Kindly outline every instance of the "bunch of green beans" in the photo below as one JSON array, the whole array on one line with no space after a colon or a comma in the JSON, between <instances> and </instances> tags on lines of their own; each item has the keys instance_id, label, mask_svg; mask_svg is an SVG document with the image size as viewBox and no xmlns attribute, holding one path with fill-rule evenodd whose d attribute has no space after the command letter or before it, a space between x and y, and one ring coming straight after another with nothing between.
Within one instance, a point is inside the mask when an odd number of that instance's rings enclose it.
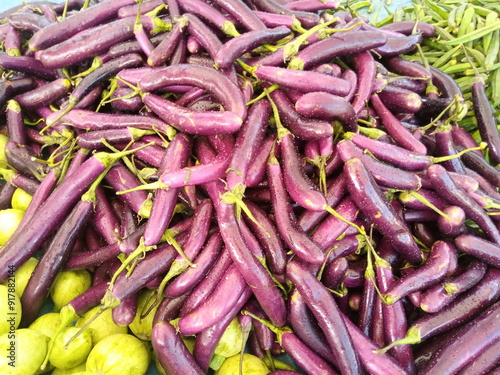
<instances>
[{"instance_id":1,"label":"bunch of green beans","mask_svg":"<svg viewBox=\"0 0 500 375\"><path fill-rule=\"evenodd\" d=\"M485 81L488 95L498 122L500 122L500 2L496 0L413 0L411 5L403 6L392 12L387 9L391 1L360 1L350 6L357 9L367 8L373 23L378 27L394 22L409 20L427 22L435 26L437 32L435 38L426 38L418 52L404 57L409 59L421 61L440 69L454 78L461 89L466 100L470 100L472 83L480 77ZM473 134L477 127L472 111L460 121L461 125ZM377 19L377 11L384 7L389 15L383 19Z\"/></svg>"}]
</instances>

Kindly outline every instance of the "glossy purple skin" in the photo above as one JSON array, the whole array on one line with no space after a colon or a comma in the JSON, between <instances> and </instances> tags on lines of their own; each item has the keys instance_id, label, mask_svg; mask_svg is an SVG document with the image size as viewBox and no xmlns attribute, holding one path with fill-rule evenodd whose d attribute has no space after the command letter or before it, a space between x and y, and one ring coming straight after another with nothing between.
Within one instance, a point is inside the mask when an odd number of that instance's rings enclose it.
<instances>
[{"instance_id":1,"label":"glossy purple skin","mask_svg":"<svg viewBox=\"0 0 500 375\"><path fill-rule=\"evenodd\" d=\"M144 244L147 246L152 246L159 242L162 236L167 228L172 216L176 204L178 200L179 188L167 189L159 189L156 193L154 198L149 220L147 221L144 236ZM179 133L171 141L163 155L158 171L159 176L165 173L185 167L190 154L192 142L189 136Z\"/></svg>"},{"instance_id":2,"label":"glossy purple skin","mask_svg":"<svg viewBox=\"0 0 500 375\"><path fill-rule=\"evenodd\" d=\"M12 14L8 18L9 24L20 30L27 31L35 33L41 29L49 25L52 22L46 17L37 13L31 12L20 12Z\"/></svg>"},{"instance_id":3,"label":"glossy purple skin","mask_svg":"<svg viewBox=\"0 0 500 375\"><path fill-rule=\"evenodd\" d=\"M265 135L265 131L267 127L271 111L270 105L268 101L259 101L250 107L247 118L244 122L237 136L234 150L228 170L226 174L226 180L228 184L228 190L233 190L238 184L245 185L246 175L251 162L258 151Z\"/></svg>"},{"instance_id":4,"label":"glossy purple skin","mask_svg":"<svg viewBox=\"0 0 500 375\"><path fill-rule=\"evenodd\" d=\"M276 135L269 135L264 138L257 151L252 161L250 162L245 180L245 185L248 187L256 187L259 183L263 181L266 174L266 170L267 162L276 139Z\"/></svg>"},{"instance_id":5,"label":"glossy purple skin","mask_svg":"<svg viewBox=\"0 0 500 375\"><path fill-rule=\"evenodd\" d=\"M325 196L306 174L304 169L299 151L291 133L287 133L279 142L282 169L283 173L283 179L288 193L295 202L306 209L316 211L320 211L324 210L327 203Z\"/></svg>"},{"instance_id":6,"label":"glossy purple skin","mask_svg":"<svg viewBox=\"0 0 500 375\"><path fill-rule=\"evenodd\" d=\"M168 322L164 321L163 322L159 322L153 326L151 341L158 360L165 371L170 374L175 375L183 375L187 373L199 375L205 374L204 372L198 365L191 354L173 325Z\"/></svg>"},{"instance_id":7,"label":"glossy purple skin","mask_svg":"<svg viewBox=\"0 0 500 375\"><path fill-rule=\"evenodd\" d=\"M400 22L395 22L381 27L382 29L387 30L393 31L401 33L405 35L409 35L413 33L416 25L416 31L422 34L422 36L427 38L434 36L436 31L433 25L428 23L419 21L418 23L414 21L398 21Z\"/></svg>"},{"instance_id":8,"label":"glossy purple skin","mask_svg":"<svg viewBox=\"0 0 500 375\"><path fill-rule=\"evenodd\" d=\"M234 113L229 111L218 112L212 111L200 111L187 109L154 94L147 94L143 100L145 105L151 109L157 116L177 129L188 134L203 135L225 134L234 133L241 128L243 121L241 117Z\"/></svg>"},{"instance_id":9,"label":"glossy purple skin","mask_svg":"<svg viewBox=\"0 0 500 375\"><path fill-rule=\"evenodd\" d=\"M234 265L229 267L216 288L204 302L196 308L187 314L182 316L178 323L179 330L182 334L187 335L197 334L215 324L230 311L237 302L240 297L248 287L245 280Z\"/></svg>"},{"instance_id":10,"label":"glossy purple skin","mask_svg":"<svg viewBox=\"0 0 500 375\"><path fill-rule=\"evenodd\" d=\"M460 326L477 316L487 308L497 301L500 296L500 270L493 268L489 268L481 280L471 289L463 293L456 299L437 313L425 315L412 323L412 328L418 330L420 340L424 341L439 334Z\"/></svg>"},{"instance_id":11,"label":"glossy purple skin","mask_svg":"<svg viewBox=\"0 0 500 375\"><path fill-rule=\"evenodd\" d=\"M455 183L443 166L436 164L434 164L428 168L427 175L430 179L435 189L441 196L452 204L459 206L464 210L468 218L474 220L493 242L500 244L500 233L492 221L479 204L478 204Z\"/></svg>"},{"instance_id":12,"label":"glossy purple skin","mask_svg":"<svg viewBox=\"0 0 500 375\"><path fill-rule=\"evenodd\" d=\"M206 185L207 191L213 202L216 210L217 221L227 250L244 278L248 284L254 287L252 290L264 311L269 317L272 323L278 327L286 324L286 309L284 299L268 272L250 251L246 245L238 228L237 220L235 210L233 205L224 203L220 200L220 196L224 191L224 187L220 181L214 181ZM208 149L199 155L201 162L212 160L215 156L212 150Z\"/></svg>"},{"instance_id":13,"label":"glossy purple skin","mask_svg":"<svg viewBox=\"0 0 500 375\"><path fill-rule=\"evenodd\" d=\"M214 59L218 52L222 47L222 43L216 34L212 30L211 28L204 24L202 20L193 14L189 13L184 14L188 19L188 25L187 30L189 34L195 38L198 42L208 53L211 58ZM187 46L183 46L183 51L187 50ZM174 57L171 62L171 65L173 65Z\"/></svg>"},{"instance_id":14,"label":"glossy purple skin","mask_svg":"<svg viewBox=\"0 0 500 375\"><path fill-rule=\"evenodd\" d=\"M13 185L7 182L4 182L0 187L0 209L6 209L11 207L12 196L17 188Z\"/></svg>"},{"instance_id":15,"label":"glossy purple skin","mask_svg":"<svg viewBox=\"0 0 500 375\"><path fill-rule=\"evenodd\" d=\"M124 69L128 69L136 67L142 64L143 60L142 56L136 53L132 53L130 54L124 55L108 61L84 77L75 88L71 94L71 98L74 98L80 100L94 88L118 73L119 72Z\"/></svg>"},{"instance_id":16,"label":"glossy purple skin","mask_svg":"<svg viewBox=\"0 0 500 375\"><path fill-rule=\"evenodd\" d=\"M193 354L194 357L199 366L206 371L208 371L209 365L216 347L227 326L231 323L232 319L238 315L246 302L252 297L251 287L246 287L240 297L234 305L232 309L215 324L196 335L196 339Z\"/></svg>"},{"instance_id":17,"label":"glossy purple skin","mask_svg":"<svg viewBox=\"0 0 500 375\"><path fill-rule=\"evenodd\" d=\"M219 234L215 233L210 236L200 254L195 258L194 262L197 266L196 268L190 267L177 277L165 288L165 295L171 298L179 297L184 294L189 292L209 273L222 249L222 240Z\"/></svg>"},{"instance_id":18,"label":"glossy purple skin","mask_svg":"<svg viewBox=\"0 0 500 375\"><path fill-rule=\"evenodd\" d=\"M421 186L421 180L415 173L400 168L387 163L382 162L371 156L362 149L358 147L352 142L346 139L337 143L336 148L341 159L345 162L351 159L356 158L360 159L362 162L370 172L377 184L384 187L405 190L418 190Z\"/></svg>"},{"instance_id":19,"label":"glossy purple skin","mask_svg":"<svg viewBox=\"0 0 500 375\"><path fill-rule=\"evenodd\" d=\"M294 59L300 60L301 64L305 70L318 65L329 61L336 57L349 54L350 55L369 50L376 47L384 45L387 40L387 36L380 32L354 31L349 31L348 33L336 34L330 37L317 42L305 48L296 55Z\"/></svg>"},{"instance_id":20,"label":"glossy purple skin","mask_svg":"<svg viewBox=\"0 0 500 375\"><path fill-rule=\"evenodd\" d=\"M47 26L32 36L29 43L30 50L42 50L61 42L78 33L105 22L114 17L120 8L124 6L134 4L134 0L119 0L117 1L108 1L97 4L84 11L80 11L71 16L66 18L62 21Z\"/></svg>"},{"instance_id":21,"label":"glossy purple skin","mask_svg":"<svg viewBox=\"0 0 500 375\"><path fill-rule=\"evenodd\" d=\"M448 345L444 346L435 353L422 372L431 375L454 374L461 368L475 359L482 352L500 338L500 321L499 317L500 311L500 302L497 302L472 321L459 330L448 343Z\"/></svg>"},{"instance_id":22,"label":"glossy purple skin","mask_svg":"<svg viewBox=\"0 0 500 375\"><path fill-rule=\"evenodd\" d=\"M497 244L470 234L462 234L455 238L455 243L459 250L465 253L473 256L480 259L485 262L495 267L500 267L500 246Z\"/></svg>"},{"instance_id":23,"label":"glossy purple skin","mask_svg":"<svg viewBox=\"0 0 500 375\"><path fill-rule=\"evenodd\" d=\"M327 204L332 207L336 206L340 201L343 197L346 191L346 180L341 172L338 176L327 182L327 191L326 196ZM306 232L310 231L314 227L321 222L321 220L329 215L326 211L312 211L308 210L310 211L305 211L297 217L299 225Z\"/></svg>"},{"instance_id":24,"label":"glossy purple skin","mask_svg":"<svg viewBox=\"0 0 500 375\"><path fill-rule=\"evenodd\" d=\"M206 21L212 26L214 26L224 33L225 27L227 23L231 22L226 15L219 10L219 9L199 0L187 1L189 0L177 0L179 7L185 12L183 13L188 13L204 19Z\"/></svg>"},{"instance_id":25,"label":"glossy purple skin","mask_svg":"<svg viewBox=\"0 0 500 375\"><path fill-rule=\"evenodd\" d=\"M364 150L368 150L377 158L390 163L402 169L413 171L422 170L430 166L431 162L429 157L412 153L406 149L397 145L387 143L359 134L353 134L350 140L357 146Z\"/></svg>"},{"instance_id":26,"label":"glossy purple skin","mask_svg":"<svg viewBox=\"0 0 500 375\"><path fill-rule=\"evenodd\" d=\"M423 293L420 302L420 307L425 311L431 313L436 313L456 299L464 292L470 289L476 285L481 281L487 270L487 264L477 259L473 259L464 272L458 275L449 277L445 282L427 290L427 291ZM449 292L444 288L446 284L448 287L453 286L453 291Z\"/></svg>"},{"instance_id":27,"label":"glossy purple skin","mask_svg":"<svg viewBox=\"0 0 500 375\"><path fill-rule=\"evenodd\" d=\"M311 236L312 241L319 245L323 252L327 252L335 242L347 229L350 225L334 216L334 215L329 214L317 227ZM342 200L334 207L335 211L348 221L354 221L358 215L359 209L353 200L347 197Z\"/></svg>"},{"instance_id":28,"label":"glossy purple skin","mask_svg":"<svg viewBox=\"0 0 500 375\"><path fill-rule=\"evenodd\" d=\"M92 225L108 245L117 241L119 236L121 236L120 230L120 225L118 219L113 210L103 187L99 186L96 190L96 202L95 204Z\"/></svg>"},{"instance_id":29,"label":"glossy purple skin","mask_svg":"<svg viewBox=\"0 0 500 375\"><path fill-rule=\"evenodd\" d=\"M488 144L488 154L494 164L500 163L500 137L498 133L495 116L487 95L485 89L485 84L481 81L473 83L471 92L474 112L476 118L481 139Z\"/></svg>"},{"instance_id":30,"label":"glossy purple skin","mask_svg":"<svg viewBox=\"0 0 500 375\"><path fill-rule=\"evenodd\" d=\"M344 129L344 130L356 133L358 130L356 119L356 115L354 107L344 98L327 92L308 92L300 97L295 104L295 108L299 114L306 116L318 118L330 121L339 121Z\"/></svg>"},{"instance_id":31,"label":"glossy purple skin","mask_svg":"<svg viewBox=\"0 0 500 375\"><path fill-rule=\"evenodd\" d=\"M460 156L466 168L466 173L470 174L468 170L469 169L476 173L481 177L486 180L489 184L495 187L500 187L500 173L496 168L486 161L486 159L481 155L474 154L473 152L468 152ZM462 146L457 148L460 150L463 150ZM493 189L491 190L497 191Z\"/></svg>"},{"instance_id":32,"label":"glossy purple skin","mask_svg":"<svg viewBox=\"0 0 500 375\"><path fill-rule=\"evenodd\" d=\"M452 205L447 207L442 211L450 217L449 221L444 217L440 215L437 220L437 224L439 229L444 235L452 237L457 236L462 233L466 229L464 228L466 216L465 211L461 208L457 206Z\"/></svg>"},{"instance_id":33,"label":"glossy purple skin","mask_svg":"<svg viewBox=\"0 0 500 375\"><path fill-rule=\"evenodd\" d=\"M187 258L193 260L198 254L204 245L206 241L212 221L213 211L213 206L210 199L202 199L194 212L191 227L189 231L189 237L183 247L184 252ZM188 266L185 262L182 256L179 255L175 261Z\"/></svg>"},{"instance_id":34,"label":"glossy purple skin","mask_svg":"<svg viewBox=\"0 0 500 375\"><path fill-rule=\"evenodd\" d=\"M400 37L388 37L386 43L382 46L374 48L375 52L382 56L396 56L407 53L415 49L416 45L421 43L423 39L422 34L412 34L412 35Z\"/></svg>"},{"instance_id":35,"label":"glossy purple skin","mask_svg":"<svg viewBox=\"0 0 500 375\"><path fill-rule=\"evenodd\" d=\"M401 122L387 109L377 94L372 94L370 101L383 124L388 134L401 146L419 155L427 155L427 150L424 144L414 137L412 133L402 126Z\"/></svg>"},{"instance_id":36,"label":"glossy purple skin","mask_svg":"<svg viewBox=\"0 0 500 375\"><path fill-rule=\"evenodd\" d=\"M226 111L233 112L242 119L246 119L246 106L241 91L234 83L221 73L213 69L198 65L182 64L168 66L161 69L154 73L144 76L139 82L139 86L143 91L150 92L171 85L189 85L198 87L206 90L218 98Z\"/></svg>"},{"instance_id":37,"label":"glossy purple skin","mask_svg":"<svg viewBox=\"0 0 500 375\"><path fill-rule=\"evenodd\" d=\"M108 172L105 177L106 182L113 187L114 191L124 191L141 185L139 179L131 172L127 168L123 163L119 162L112 167ZM144 204L148 198L146 190L137 190L119 196L120 199L127 203L134 212L139 213Z\"/></svg>"},{"instance_id":38,"label":"glossy purple skin","mask_svg":"<svg viewBox=\"0 0 500 375\"><path fill-rule=\"evenodd\" d=\"M447 273L453 257L457 251L453 243L439 240L435 242L428 257L423 265L415 269L415 271L405 277L401 278L392 284L385 294L390 297L391 301L395 302L413 292L422 290L435 285L444 279Z\"/></svg>"},{"instance_id":39,"label":"glossy purple skin","mask_svg":"<svg viewBox=\"0 0 500 375\"><path fill-rule=\"evenodd\" d=\"M282 274L284 273L287 260L287 256L285 250L282 240L278 233L274 222L258 205L248 201L246 201L247 206L250 211L256 220L256 222L245 216L245 222L254 233L262 247L266 255L266 260L271 271L276 274Z\"/></svg>"},{"instance_id":40,"label":"glossy purple skin","mask_svg":"<svg viewBox=\"0 0 500 375\"><path fill-rule=\"evenodd\" d=\"M94 307L100 305L102 299L108 288L108 282L98 284L94 285L78 296L69 302L68 305L72 307L77 315L81 316Z\"/></svg>"},{"instance_id":41,"label":"glossy purple skin","mask_svg":"<svg viewBox=\"0 0 500 375\"><path fill-rule=\"evenodd\" d=\"M185 26L182 22L177 22L173 28L151 52L148 57L147 60L148 65L153 66L159 66L163 64L170 59L175 50L175 48L180 40L182 39Z\"/></svg>"},{"instance_id":42,"label":"glossy purple skin","mask_svg":"<svg viewBox=\"0 0 500 375\"><path fill-rule=\"evenodd\" d=\"M70 82L65 79L60 78L56 80L49 82L30 91L21 94L16 96L15 99L23 108L34 108L39 107L46 106L50 104L56 100L60 98L69 91L70 87Z\"/></svg>"},{"instance_id":43,"label":"glossy purple skin","mask_svg":"<svg viewBox=\"0 0 500 375\"><path fill-rule=\"evenodd\" d=\"M101 161L94 157L90 157L82 166L78 175L72 175L71 178L67 178L56 188L39 208L31 220L27 223L22 232L18 232L12 236L8 242L3 246L0 252L0 262L11 265L16 269L32 256L37 249L60 224L65 218L68 213L95 179L104 171L106 167ZM0 272L0 279L5 281L8 269Z\"/></svg>"},{"instance_id":44,"label":"glossy purple skin","mask_svg":"<svg viewBox=\"0 0 500 375\"><path fill-rule=\"evenodd\" d=\"M335 301L332 296L323 285L310 273L296 262L293 261L287 264L287 277L304 297L306 303L313 313L324 333L340 369L343 374L361 374L362 371L357 352L354 348L353 342L341 313Z\"/></svg>"},{"instance_id":45,"label":"glossy purple skin","mask_svg":"<svg viewBox=\"0 0 500 375\"><path fill-rule=\"evenodd\" d=\"M140 14L144 14L152 11L156 8L165 3L161 0L151 0L143 3L142 2L140 8L138 4L131 3L130 5L125 5L120 8L117 13L118 18L123 18L133 16L137 16L140 9Z\"/></svg>"},{"instance_id":46,"label":"glossy purple skin","mask_svg":"<svg viewBox=\"0 0 500 375\"><path fill-rule=\"evenodd\" d=\"M96 130L80 134L77 139L77 145L88 150L92 150L105 149L106 145L104 144L102 140L105 139L107 143L108 143L114 146L125 144L135 141L138 137L133 135L130 128L121 128L117 129Z\"/></svg>"},{"instance_id":47,"label":"glossy purple skin","mask_svg":"<svg viewBox=\"0 0 500 375\"><path fill-rule=\"evenodd\" d=\"M432 76L428 69L426 69L423 65L410 61L399 56L384 58L384 65L392 72L405 76L409 76L422 79L429 80L433 77Z\"/></svg>"},{"instance_id":48,"label":"glossy purple skin","mask_svg":"<svg viewBox=\"0 0 500 375\"><path fill-rule=\"evenodd\" d=\"M457 155L458 151L455 146L452 134L451 129L440 132L436 132L435 136L436 143L436 147L435 152L436 156L452 156ZM456 157L445 161L441 164L449 171L461 174L465 174L465 167L461 159L461 158Z\"/></svg>"},{"instance_id":49,"label":"glossy purple skin","mask_svg":"<svg viewBox=\"0 0 500 375\"><path fill-rule=\"evenodd\" d=\"M124 300L120 305L113 308L112 311L112 319L115 324L123 326L127 326L132 323L137 313L138 295L137 293L132 295Z\"/></svg>"},{"instance_id":50,"label":"glossy purple skin","mask_svg":"<svg viewBox=\"0 0 500 375\"><path fill-rule=\"evenodd\" d=\"M405 335L408 327L408 323L404 306L400 300L390 305L382 304L382 312L384 323L384 332L386 341L391 342L403 338ZM411 345L400 345L391 349L390 353L411 375L416 373ZM393 274L392 267L376 266L376 276L377 284L380 289L381 293L387 293L394 284L396 280Z\"/></svg>"},{"instance_id":51,"label":"glossy purple skin","mask_svg":"<svg viewBox=\"0 0 500 375\"><path fill-rule=\"evenodd\" d=\"M75 206L55 234L44 254L37 265L22 295L22 305L23 309L21 325L25 326L30 325L37 317L46 301L50 289L58 273L62 270L67 259L91 216L94 203L80 200Z\"/></svg>"},{"instance_id":52,"label":"glossy purple skin","mask_svg":"<svg viewBox=\"0 0 500 375\"><path fill-rule=\"evenodd\" d=\"M299 257L305 261L314 264L320 264L324 261L325 256L320 247L299 227L294 212L293 214L291 203L288 197L282 172L279 164L268 163L267 170L268 180L270 185L271 195L277 228L287 246Z\"/></svg>"},{"instance_id":53,"label":"glossy purple skin","mask_svg":"<svg viewBox=\"0 0 500 375\"><path fill-rule=\"evenodd\" d=\"M271 98L279 109L280 118L284 126L286 127L298 138L306 140L317 140L331 136L333 133L333 129L331 123L325 120L320 120L306 117L299 114L295 109L294 105L282 90L277 90L270 93Z\"/></svg>"},{"instance_id":54,"label":"glossy purple skin","mask_svg":"<svg viewBox=\"0 0 500 375\"><path fill-rule=\"evenodd\" d=\"M493 374L491 370L495 369L500 360L500 339L496 338L487 348L477 355L473 361L471 361L461 368L458 374L461 375L478 375Z\"/></svg>"},{"instance_id":55,"label":"glossy purple skin","mask_svg":"<svg viewBox=\"0 0 500 375\"><path fill-rule=\"evenodd\" d=\"M421 108L422 104L422 100L421 95L411 90L401 87L394 85L386 85L382 90L378 91L378 95L384 104L394 113L417 113Z\"/></svg>"},{"instance_id":56,"label":"glossy purple skin","mask_svg":"<svg viewBox=\"0 0 500 375\"><path fill-rule=\"evenodd\" d=\"M164 298L160 304L157 309L153 320L153 324L163 321L170 321L179 317L179 314L186 300L190 293L187 293L183 295L175 298Z\"/></svg>"},{"instance_id":57,"label":"glossy purple skin","mask_svg":"<svg viewBox=\"0 0 500 375\"><path fill-rule=\"evenodd\" d=\"M128 277L121 273L115 283L112 290L112 298L114 303L122 301L136 293L148 283L160 275L163 275L169 268L177 255L177 252L173 246L164 242L155 249L147 253L147 256L140 261ZM176 239L181 247L185 242L187 237L185 232L178 235Z\"/></svg>"},{"instance_id":58,"label":"glossy purple skin","mask_svg":"<svg viewBox=\"0 0 500 375\"><path fill-rule=\"evenodd\" d=\"M68 123L75 128L89 131L114 129L128 127L133 127L146 130L155 128L163 132L167 132L168 126L165 122L155 117L144 116L131 114L121 114L117 113L113 114L93 112L93 111L82 109L73 109L63 116L60 121L62 123ZM56 113L50 116L55 119L59 114Z\"/></svg>"},{"instance_id":59,"label":"glossy purple skin","mask_svg":"<svg viewBox=\"0 0 500 375\"><path fill-rule=\"evenodd\" d=\"M44 203L47 198L55 187L60 175L60 171L56 168L52 168L41 182L36 192L32 195L32 199L29 206L25 212L21 221L18 228L22 228L32 217L40 205ZM13 185L6 183L5 186L13 186ZM9 200L9 207L10 205L10 198Z\"/></svg>"},{"instance_id":60,"label":"glossy purple skin","mask_svg":"<svg viewBox=\"0 0 500 375\"><path fill-rule=\"evenodd\" d=\"M239 36L233 38L226 42L218 52L214 59L216 66L222 69L226 69L232 66L236 59L248 52L264 44L276 42L291 33L289 28L285 26L281 26L276 28L268 29L268 28L247 32Z\"/></svg>"},{"instance_id":61,"label":"glossy purple skin","mask_svg":"<svg viewBox=\"0 0 500 375\"><path fill-rule=\"evenodd\" d=\"M294 288L288 302L289 321L295 334L307 345L328 362L336 365L336 361L332 355L331 350L322 330L320 328L316 320L307 306L303 296L299 293L297 289Z\"/></svg>"},{"instance_id":62,"label":"glossy purple skin","mask_svg":"<svg viewBox=\"0 0 500 375\"><path fill-rule=\"evenodd\" d=\"M262 11L273 13L283 14L288 15L294 16L306 27L312 27L316 25L319 20L319 16L312 12L294 11L282 5L279 1L273 0L255 0L254 3L256 7Z\"/></svg>"},{"instance_id":63,"label":"glossy purple skin","mask_svg":"<svg viewBox=\"0 0 500 375\"><path fill-rule=\"evenodd\" d=\"M344 166L344 171L348 181L348 190L351 195L353 200L359 208L375 225L378 230L384 235L390 238L392 243L401 255L406 258L409 262L417 264L421 262L422 258L421 251L413 238L409 228L405 222L400 218L392 207L388 203L382 192L362 163L359 159L350 159Z\"/></svg>"},{"instance_id":64,"label":"glossy purple skin","mask_svg":"<svg viewBox=\"0 0 500 375\"><path fill-rule=\"evenodd\" d=\"M11 184L23 190L29 194L32 195L37 191L40 185L40 182L31 178L15 172L11 178L7 178Z\"/></svg>"},{"instance_id":65,"label":"glossy purple skin","mask_svg":"<svg viewBox=\"0 0 500 375\"><path fill-rule=\"evenodd\" d=\"M6 70L12 70L18 72L27 73L43 79L49 80L53 80L59 78L58 73L53 69L45 66L38 60L32 57L26 56L10 56L6 54L0 54L0 67Z\"/></svg>"},{"instance_id":66,"label":"glossy purple skin","mask_svg":"<svg viewBox=\"0 0 500 375\"><path fill-rule=\"evenodd\" d=\"M233 263L227 251L223 250L221 254L211 269L211 270L194 288L189 295L180 312L180 316L184 316L194 309L206 300L211 293L216 287L220 279L221 279L228 268Z\"/></svg>"},{"instance_id":67,"label":"glossy purple skin","mask_svg":"<svg viewBox=\"0 0 500 375\"><path fill-rule=\"evenodd\" d=\"M135 16L123 19L119 19L102 25L87 29L59 43L40 52L40 60L43 65L48 68L56 69L78 64L94 56L104 52L114 44L127 40L133 36L133 26L135 22Z\"/></svg>"},{"instance_id":68,"label":"glossy purple skin","mask_svg":"<svg viewBox=\"0 0 500 375\"><path fill-rule=\"evenodd\" d=\"M324 360L304 343L300 339L294 332L284 332L281 336L281 345L286 352L300 368L304 370L306 374L313 375L317 374L336 375L339 373L333 369L333 367Z\"/></svg>"},{"instance_id":69,"label":"glossy purple skin","mask_svg":"<svg viewBox=\"0 0 500 375\"><path fill-rule=\"evenodd\" d=\"M357 76L356 80L357 84L351 103L356 113L358 114L365 108L368 101L373 90L373 87L377 72L377 67L373 55L367 51L362 51L353 55L353 69Z\"/></svg>"},{"instance_id":70,"label":"glossy purple skin","mask_svg":"<svg viewBox=\"0 0 500 375\"><path fill-rule=\"evenodd\" d=\"M214 0L213 2L223 9L228 13L235 18L249 31L264 29L268 26L273 28L273 26L268 25L266 26L262 20L258 16L244 1L240 0ZM281 26L282 25L275 25L274 27Z\"/></svg>"}]
</instances>

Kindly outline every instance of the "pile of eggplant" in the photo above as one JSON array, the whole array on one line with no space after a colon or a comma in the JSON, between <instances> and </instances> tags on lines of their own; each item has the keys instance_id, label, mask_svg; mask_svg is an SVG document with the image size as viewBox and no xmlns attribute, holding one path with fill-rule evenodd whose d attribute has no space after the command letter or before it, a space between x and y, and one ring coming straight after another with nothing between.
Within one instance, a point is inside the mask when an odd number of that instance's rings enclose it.
<instances>
[{"instance_id":1,"label":"pile of eggplant","mask_svg":"<svg viewBox=\"0 0 500 375\"><path fill-rule=\"evenodd\" d=\"M114 321L127 327L137 315L144 318L153 313L150 343L159 368L168 374L208 374L222 367L214 364L214 351L227 327L235 318L247 333L246 352L264 361L271 374L500 374L500 169L500 137L481 74L472 85L472 100L466 100L453 78L428 63L415 61L426 38L436 36L433 25L418 20L393 22L377 28L345 3L329 0L106 0L100 2L69 0L64 3L39 2L22 5L0 15L0 70L1 132L5 138L0 209L10 209L13 192L19 187L33 197L16 229L0 250L0 281L5 282L32 257L38 259L20 299L22 314L18 329L29 327L46 305L57 275L66 270L87 270L92 276L92 285L61 308L64 327L96 306L99 314L112 310ZM478 143L459 123L472 110L482 139ZM138 296L148 290L150 299L138 309ZM193 337L195 347L190 351L182 340ZM292 360L293 366L278 361L282 353Z\"/></svg>"}]
</instances>

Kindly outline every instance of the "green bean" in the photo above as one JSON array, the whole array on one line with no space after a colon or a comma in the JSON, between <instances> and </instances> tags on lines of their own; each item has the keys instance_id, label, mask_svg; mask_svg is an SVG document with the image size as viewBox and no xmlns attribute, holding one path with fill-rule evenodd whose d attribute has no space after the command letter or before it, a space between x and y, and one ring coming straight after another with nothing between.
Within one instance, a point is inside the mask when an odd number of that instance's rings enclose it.
<instances>
[{"instance_id":1,"label":"green bean","mask_svg":"<svg viewBox=\"0 0 500 375\"><path fill-rule=\"evenodd\" d=\"M487 27L497 22L498 20L498 13L491 10L485 18L485 25L483 26ZM490 43L491 43L493 34L488 34L483 37L482 43L484 51L488 51Z\"/></svg>"},{"instance_id":2,"label":"green bean","mask_svg":"<svg viewBox=\"0 0 500 375\"><path fill-rule=\"evenodd\" d=\"M465 2L457 8L457 11L455 17L455 22L460 29L460 26L464 24L466 22L464 22L469 16L467 13L471 11L473 12L473 9L470 8L466 2Z\"/></svg>"},{"instance_id":3,"label":"green bean","mask_svg":"<svg viewBox=\"0 0 500 375\"><path fill-rule=\"evenodd\" d=\"M440 57L439 59L434 62L433 66L437 68L440 68L448 62L452 57L457 56L460 52L461 49L460 46L455 46L447 52Z\"/></svg>"},{"instance_id":4,"label":"green bean","mask_svg":"<svg viewBox=\"0 0 500 375\"><path fill-rule=\"evenodd\" d=\"M491 25L480 29L477 29L470 33L454 39L449 39L441 42L441 43L451 45L463 44L464 43L476 40L486 35L495 31L496 30L500 29L500 22Z\"/></svg>"},{"instance_id":5,"label":"green bean","mask_svg":"<svg viewBox=\"0 0 500 375\"><path fill-rule=\"evenodd\" d=\"M443 20L448 18L448 15L451 9L452 8L441 5L438 5L438 3L431 0L424 0L425 4L429 7L429 9L433 11L440 16Z\"/></svg>"},{"instance_id":6,"label":"green bean","mask_svg":"<svg viewBox=\"0 0 500 375\"><path fill-rule=\"evenodd\" d=\"M484 65L485 61L485 55L480 51L469 46L467 46L465 47L467 52L480 66Z\"/></svg>"},{"instance_id":7,"label":"green bean","mask_svg":"<svg viewBox=\"0 0 500 375\"><path fill-rule=\"evenodd\" d=\"M464 62L466 63L458 63L454 65L450 65L446 66L441 69L444 73L449 74L459 73L464 71L464 70L472 68L471 64L468 62Z\"/></svg>"},{"instance_id":8,"label":"green bean","mask_svg":"<svg viewBox=\"0 0 500 375\"><path fill-rule=\"evenodd\" d=\"M473 21L475 13L473 8L469 6L468 6L465 11L459 27L457 31L457 36L460 37L464 35L468 32L469 32L469 28Z\"/></svg>"},{"instance_id":9,"label":"green bean","mask_svg":"<svg viewBox=\"0 0 500 375\"><path fill-rule=\"evenodd\" d=\"M485 58L484 64L482 64L486 70L489 70L498 59L500 48L500 31L496 30L493 34L493 38L488 50L487 51Z\"/></svg>"}]
</instances>

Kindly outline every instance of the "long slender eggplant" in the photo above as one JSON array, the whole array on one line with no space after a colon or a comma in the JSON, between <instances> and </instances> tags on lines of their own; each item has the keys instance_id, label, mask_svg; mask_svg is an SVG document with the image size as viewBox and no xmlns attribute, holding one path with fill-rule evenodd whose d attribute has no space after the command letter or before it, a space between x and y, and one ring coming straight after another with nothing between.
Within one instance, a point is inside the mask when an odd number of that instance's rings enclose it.
<instances>
[{"instance_id":1,"label":"long slender eggplant","mask_svg":"<svg viewBox=\"0 0 500 375\"><path fill-rule=\"evenodd\" d=\"M359 159L351 159L345 163L344 169L348 184L348 189L358 207L375 225L385 236L389 237L394 246L402 256L412 263L419 264L422 260L421 252L412 235L408 227L397 214L387 201L369 173Z\"/></svg>"},{"instance_id":2,"label":"long slender eggplant","mask_svg":"<svg viewBox=\"0 0 500 375\"><path fill-rule=\"evenodd\" d=\"M297 262L293 261L287 264L287 277L295 286L303 296L308 306L311 310L322 328L335 357L342 374L361 374L362 370L358 355L355 349L351 338L338 306L332 296L320 282Z\"/></svg>"},{"instance_id":3,"label":"long slender eggplant","mask_svg":"<svg viewBox=\"0 0 500 375\"><path fill-rule=\"evenodd\" d=\"M56 233L50 244L34 271L23 293L23 311L21 324L27 326L35 320L44 304L52 284L60 270L64 267L65 262L86 225L92 213L93 201L89 193L89 196L81 200L76 205Z\"/></svg>"}]
</instances>

